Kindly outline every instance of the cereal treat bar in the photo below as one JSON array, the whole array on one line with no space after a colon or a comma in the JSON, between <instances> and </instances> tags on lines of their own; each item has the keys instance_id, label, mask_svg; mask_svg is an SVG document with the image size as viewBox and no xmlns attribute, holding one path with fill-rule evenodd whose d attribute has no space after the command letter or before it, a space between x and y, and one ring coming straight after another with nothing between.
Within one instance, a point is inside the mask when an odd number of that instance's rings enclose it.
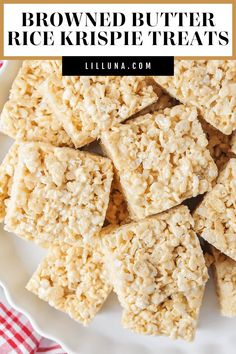
<instances>
[{"instance_id":1,"label":"cereal treat bar","mask_svg":"<svg viewBox=\"0 0 236 354\"><path fill-rule=\"evenodd\" d=\"M204 132L206 134L208 141L208 148L212 157L214 160L219 170L221 171L225 165L229 160L232 156L232 154L230 151L231 136L223 134L222 132L218 130L201 118L199 118L201 124Z\"/></svg>"},{"instance_id":2,"label":"cereal treat bar","mask_svg":"<svg viewBox=\"0 0 236 354\"><path fill-rule=\"evenodd\" d=\"M180 292L187 292L200 286L204 286L208 277L203 254L200 245L199 241L193 230L193 221L191 216L187 207L183 206L179 206L167 212L150 217L140 221L120 226L109 226L101 232L101 242L103 251L105 255L105 263L109 271L110 282L113 286L116 293L123 308L130 312L137 314L144 310L150 312L150 316L155 318L158 307L168 296Z\"/></svg>"},{"instance_id":3,"label":"cereal treat bar","mask_svg":"<svg viewBox=\"0 0 236 354\"><path fill-rule=\"evenodd\" d=\"M66 313L75 320L80 322L85 326L91 321L102 306L112 289L107 280L101 254L98 249L95 250L88 246L85 246L81 238L75 247L64 243L53 246L28 283L26 288L35 294L41 299L46 301L53 307Z\"/></svg>"},{"instance_id":4,"label":"cereal treat bar","mask_svg":"<svg viewBox=\"0 0 236 354\"><path fill-rule=\"evenodd\" d=\"M30 141L39 141L51 143L57 146L73 146L71 139L69 137L59 121L55 117L39 90L41 84L45 81L48 76L57 66L57 61L35 60L25 60L14 82L10 93L10 97L8 101L5 105L2 112L0 122L0 130L4 133L15 139Z\"/></svg>"},{"instance_id":5,"label":"cereal treat bar","mask_svg":"<svg viewBox=\"0 0 236 354\"><path fill-rule=\"evenodd\" d=\"M212 251L214 258L213 268L214 272L217 293L220 305L221 310L221 314L224 316L231 317L236 316L236 262L230 258L216 250L216 249L212 247Z\"/></svg>"},{"instance_id":6,"label":"cereal treat bar","mask_svg":"<svg viewBox=\"0 0 236 354\"><path fill-rule=\"evenodd\" d=\"M195 231L202 237L219 250L235 260L236 260L236 159L231 159L222 171L219 176L216 184L210 192L206 194L201 204L197 208L194 213L195 227Z\"/></svg>"},{"instance_id":7,"label":"cereal treat bar","mask_svg":"<svg viewBox=\"0 0 236 354\"><path fill-rule=\"evenodd\" d=\"M19 148L19 161L15 171L12 190L5 221L7 231L14 232L21 237L32 240L46 246L52 242L63 241L74 244L81 235L87 243L103 226L109 199L110 190L113 174L112 164L109 159L88 153L67 148L58 148L48 144L38 143L22 143Z\"/></svg>"},{"instance_id":8,"label":"cereal treat bar","mask_svg":"<svg viewBox=\"0 0 236 354\"><path fill-rule=\"evenodd\" d=\"M127 208L127 204L122 192L122 188L120 184L119 180L116 174L115 173L111 187L111 190L109 203L106 215L106 219L109 224L119 224L126 223L130 221L129 213Z\"/></svg>"},{"instance_id":9,"label":"cereal treat bar","mask_svg":"<svg viewBox=\"0 0 236 354\"><path fill-rule=\"evenodd\" d=\"M91 141L99 137L102 130L120 122L126 119L148 105L156 101L158 98L153 89L152 85L146 82L145 77L125 76L100 76L66 77L61 75L61 69L57 73L52 75L47 82L44 88L45 95L48 97L48 102L66 131L73 141L76 147L81 147L86 136Z\"/></svg>"},{"instance_id":10,"label":"cereal treat bar","mask_svg":"<svg viewBox=\"0 0 236 354\"><path fill-rule=\"evenodd\" d=\"M0 222L2 222L3 221L6 214L6 211L7 205L11 192L13 176L14 176L15 166L17 165L18 159L18 147L19 147L18 143L14 143L9 151L5 157L1 165L0 166Z\"/></svg>"},{"instance_id":11,"label":"cereal treat bar","mask_svg":"<svg viewBox=\"0 0 236 354\"><path fill-rule=\"evenodd\" d=\"M211 189L211 185L217 175L217 168L207 148L208 141L197 118L197 108L179 105L172 108L167 108L162 111L142 116L104 132L102 136L102 143L108 155L113 161L119 175L121 184L127 201L131 218L137 220L153 214L161 212L179 204L186 199L203 193Z\"/></svg>"},{"instance_id":12,"label":"cereal treat bar","mask_svg":"<svg viewBox=\"0 0 236 354\"><path fill-rule=\"evenodd\" d=\"M175 76L158 76L154 79L161 85L174 97L183 103L191 104L197 107L204 119L225 134L230 135L236 128L236 60L175 60Z\"/></svg>"},{"instance_id":13,"label":"cereal treat bar","mask_svg":"<svg viewBox=\"0 0 236 354\"><path fill-rule=\"evenodd\" d=\"M204 292L204 286L202 286L184 293L181 292L170 295L167 299L157 306L154 305L153 308L147 309L143 309L137 313L124 309L122 316L122 323L124 327L133 331L139 334L152 335L161 335L168 336L172 339L183 339L191 342L194 338L197 326L200 307L201 305Z\"/></svg>"}]
</instances>

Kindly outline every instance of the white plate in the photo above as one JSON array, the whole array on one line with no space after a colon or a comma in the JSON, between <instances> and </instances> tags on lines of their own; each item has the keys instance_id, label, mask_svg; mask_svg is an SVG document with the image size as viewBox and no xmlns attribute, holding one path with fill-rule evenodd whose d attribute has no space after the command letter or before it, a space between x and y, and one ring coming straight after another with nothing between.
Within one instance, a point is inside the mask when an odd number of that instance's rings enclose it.
<instances>
[{"instance_id":1,"label":"white plate","mask_svg":"<svg viewBox=\"0 0 236 354\"><path fill-rule=\"evenodd\" d=\"M115 295L111 296L90 326L86 328L72 320L64 314L51 308L45 303L32 294L25 290L25 286L31 275L42 258L45 252L31 243L23 241L12 234L5 233L1 226L0 231L0 283L4 288L7 297L12 306L27 315L35 329L42 335L59 342L68 353L91 354L187 354L212 354L235 354L236 342L236 319L228 319L220 316L214 288L212 281L208 283L200 315L199 327L194 343L186 343L180 340L175 341L162 337L148 337L134 334L122 328L120 323L121 311ZM11 143L9 139L0 134L0 160L5 155ZM4 101L8 95L9 85L12 74L3 88L0 78L0 102ZM14 72L19 62L13 62L9 64Z\"/></svg>"}]
</instances>

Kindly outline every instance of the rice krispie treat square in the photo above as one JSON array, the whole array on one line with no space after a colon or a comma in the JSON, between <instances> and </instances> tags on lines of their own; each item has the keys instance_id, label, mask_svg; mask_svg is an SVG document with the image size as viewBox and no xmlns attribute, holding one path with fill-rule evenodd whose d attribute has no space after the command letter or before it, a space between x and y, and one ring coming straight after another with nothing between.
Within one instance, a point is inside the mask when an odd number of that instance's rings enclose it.
<instances>
[{"instance_id":1,"label":"rice krispie treat square","mask_svg":"<svg viewBox=\"0 0 236 354\"><path fill-rule=\"evenodd\" d=\"M3 221L6 214L7 205L11 192L13 176L14 176L15 166L17 165L18 159L18 150L19 146L17 142L15 142L5 157L1 165L0 166L0 222L2 222Z\"/></svg>"},{"instance_id":2,"label":"rice krispie treat square","mask_svg":"<svg viewBox=\"0 0 236 354\"><path fill-rule=\"evenodd\" d=\"M12 190L5 221L7 231L14 232L18 235L46 246L51 243L61 241L75 243L81 235L86 242L91 240L95 234L99 232L104 223L109 197L113 173L112 163L109 159L69 148L59 148L48 144L38 143L22 143L19 148L19 160L15 171Z\"/></svg>"},{"instance_id":3,"label":"rice krispie treat square","mask_svg":"<svg viewBox=\"0 0 236 354\"><path fill-rule=\"evenodd\" d=\"M236 316L236 262L230 258L216 250L216 249L212 247L212 253L214 257L213 269L214 271L215 281L217 294L220 305L221 310L221 314L224 316L231 317Z\"/></svg>"},{"instance_id":4,"label":"rice krispie treat square","mask_svg":"<svg viewBox=\"0 0 236 354\"><path fill-rule=\"evenodd\" d=\"M91 141L97 139L103 130L109 127L125 120L129 117L157 100L158 98L154 91L153 86L146 81L145 77L128 76L74 76L70 77L61 75L61 69L57 73L52 75L47 81L44 87L44 92L52 109L77 148L81 146L81 137L85 135L90 136Z\"/></svg>"},{"instance_id":5,"label":"rice krispie treat square","mask_svg":"<svg viewBox=\"0 0 236 354\"><path fill-rule=\"evenodd\" d=\"M156 81L167 90L170 94L181 102L187 104L191 104L197 107L204 119L225 134L230 135L236 128L236 60L175 60L175 72L174 76L159 76L155 77Z\"/></svg>"},{"instance_id":6,"label":"rice krispie treat square","mask_svg":"<svg viewBox=\"0 0 236 354\"><path fill-rule=\"evenodd\" d=\"M25 60L14 82L10 93L10 97L5 105L1 114L0 125L1 131L12 138L27 141L41 141L51 143L57 146L73 146L73 143L60 123L55 117L52 111L46 102L39 89L40 85L45 81L49 74L53 72L57 66L57 61L37 60Z\"/></svg>"},{"instance_id":7,"label":"rice krispie treat square","mask_svg":"<svg viewBox=\"0 0 236 354\"><path fill-rule=\"evenodd\" d=\"M142 116L104 132L102 136L102 143L108 155L113 161L119 175L120 180L128 205L131 218L140 219L153 214L161 212L179 204L187 198L194 197L211 189L211 185L217 175L217 168L207 148L208 141L197 118L197 108L179 105L172 108L167 108L162 111Z\"/></svg>"},{"instance_id":8,"label":"rice krispie treat square","mask_svg":"<svg viewBox=\"0 0 236 354\"><path fill-rule=\"evenodd\" d=\"M207 193L200 205L197 208L194 213L195 227L195 231L208 242L219 250L235 260L236 260L236 159L230 159L230 160L220 174L215 185L211 191Z\"/></svg>"},{"instance_id":9,"label":"rice krispie treat square","mask_svg":"<svg viewBox=\"0 0 236 354\"><path fill-rule=\"evenodd\" d=\"M53 307L66 313L75 320L80 322L85 326L91 321L102 306L112 289L107 280L107 276L103 265L102 256L98 249L95 250L88 246L85 246L81 238L75 247L64 243L52 247L49 252L36 271L26 286L27 289L35 294L41 299L47 302Z\"/></svg>"},{"instance_id":10,"label":"rice krispie treat square","mask_svg":"<svg viewBox=\"0 0 236 354\"><path fill-rule=\"evenodd\" d=\"M181 206L169 211L146 219L121 226L116 226L112 225L102 231L101 236L101 242L103 251L105 255L104 261L109 271L110 282L112 284L122 306L127 310L136 314L144 310L156 313L158 309L158 305L164 301L169 296L175 293L188 291L204 285L208 277L203 254L200 245L199 241L193 230L193 221L191 216L187 207Z\"/></svg>"},{"instance_id":11,"label":"rice krispie treat square","mask_svg":"<svg viewBox=\"0 0 236 354\"><path fill-rule=\"evenodd\" d=\"M171 295L164 301L156 307L154 311L144 309L137 313L127 310L123 310L122 319L122 323L124 327L133 331L139 334L152 335L161 335L170 337L172 339L183 339L187 341L192 341L194 338L197 326L199 313L204 292L204 286L202 286L184 293L179 292Z\"/></svg>"},{"instance_id":12,"label":"rice krispie treat square","mask_svg":"<svg viewBox=\"0 0 236 354\"><path fill-rule=\"evenodd\" d=\"M122 191L122 187L121 186L118 178L116 174L114 174L114 176L111 187L110 197L107 211L106 216L106 221L110 224L117 224L128 223L130 220L129 214L126 201Z\"/></svg>"}]
</instances>

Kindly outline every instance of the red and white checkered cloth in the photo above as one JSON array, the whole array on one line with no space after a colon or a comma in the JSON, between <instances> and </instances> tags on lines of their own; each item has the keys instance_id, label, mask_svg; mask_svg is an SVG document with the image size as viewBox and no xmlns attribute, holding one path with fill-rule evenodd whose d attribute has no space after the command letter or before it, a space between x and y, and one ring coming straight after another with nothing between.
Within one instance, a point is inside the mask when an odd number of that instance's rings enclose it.
<instances>
[{"instance_id":1,"label":"red and white checkered cloth","mask_svg":"<svg viewBox=\"0 0 236 354\"><path fill-rule=\"evenodd\" d=\"M35 354L39 353L60 354L66 354L64 350L57 344L45 338L43 338L35 331L27 318L22 314L12 308L8 304L0 302L0 354Z\"/></svg>"}]
</instances>

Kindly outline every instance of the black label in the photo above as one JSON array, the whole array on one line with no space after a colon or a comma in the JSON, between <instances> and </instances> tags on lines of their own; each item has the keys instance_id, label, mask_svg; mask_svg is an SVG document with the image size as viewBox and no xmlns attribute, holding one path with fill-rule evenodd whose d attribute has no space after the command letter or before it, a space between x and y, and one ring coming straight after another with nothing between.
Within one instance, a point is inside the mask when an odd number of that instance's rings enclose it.
<instances>
[{"instance_id":1,"label":"black label","mask_svg":"<svg viewBox=\"0 0 236 354\"><path fill-rule=\"evenodd\" d=\"M85 56L87 57L62 57L62 70L63 76L95 76L99 75L110 76L124 76L148 76L152 75L165 76L170 76L174 75L174 57L147 57L143 56L137 57L126 56L122 57L115 57L111 56L107 57Z\"/></svg>"}]
</instances>

